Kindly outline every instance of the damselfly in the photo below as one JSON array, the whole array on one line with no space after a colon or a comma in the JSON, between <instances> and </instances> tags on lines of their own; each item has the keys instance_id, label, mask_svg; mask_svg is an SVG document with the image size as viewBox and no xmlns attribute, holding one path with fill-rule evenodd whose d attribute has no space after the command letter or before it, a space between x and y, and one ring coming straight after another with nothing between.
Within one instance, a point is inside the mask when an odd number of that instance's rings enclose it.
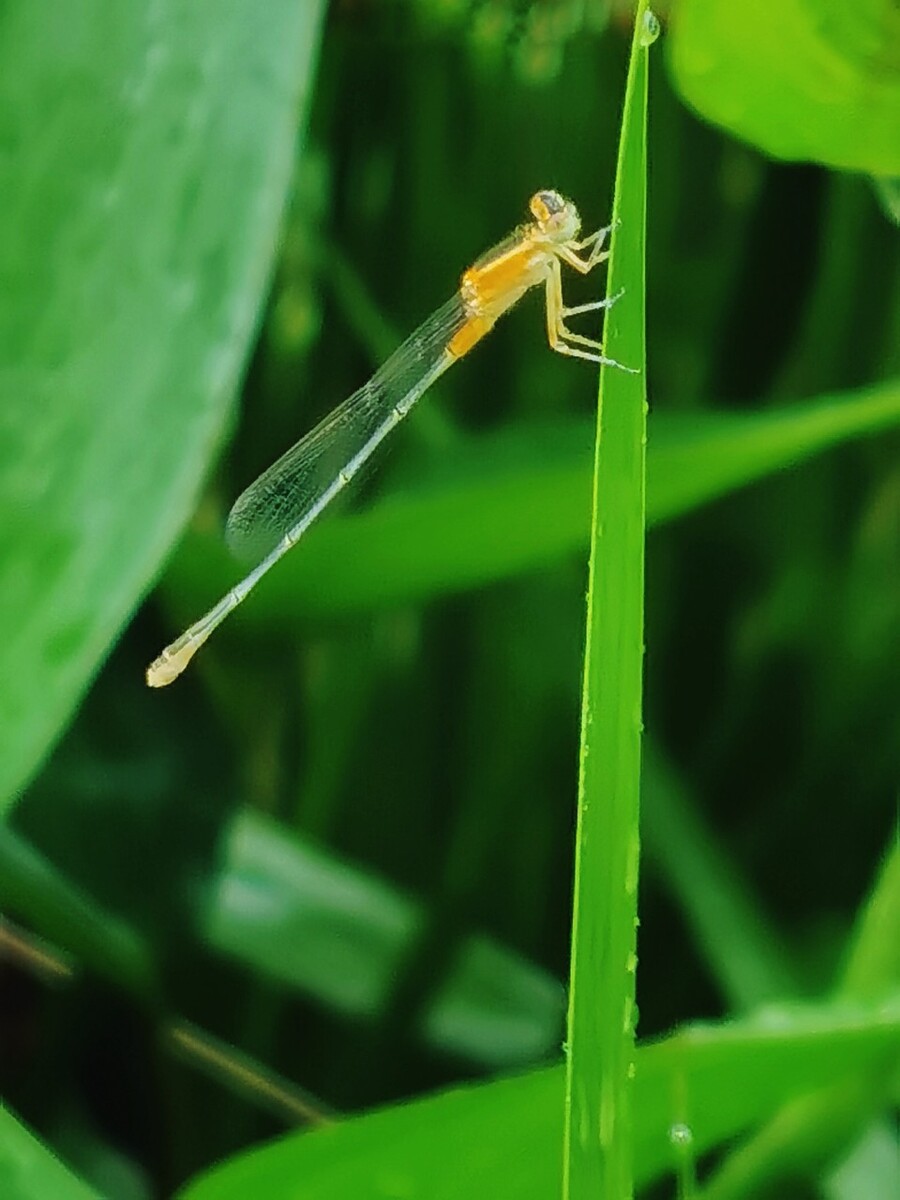
<instances>
[{"instance_id":1,"label":"damselfly","mask_svg":"<svg viewBox=\"0 0 900 1200\"><path fill-rule=\"evenodd\" d=\"M575 206L556 191L545 189L530 198L531 219L465 270L457 293L410 336L367 383L344 402L254 481L236 501L227 520L226 539L236 554L256 560L258 565L208 612L165 649L146 671L148 686L166 686L180 675L196 651L282 556L293 547L329 503L349 484L377 447L438 377L473 348L528 290L545 285L547 333L550 347L559 353L599 363L621 365L604 356L601 342L568 330L566 317L610 307L617 296L567 308L562 299L562 263L585 275L609 256L604 248L609 226L579 240L581 221Z\"/></svg>"}]
</instances>

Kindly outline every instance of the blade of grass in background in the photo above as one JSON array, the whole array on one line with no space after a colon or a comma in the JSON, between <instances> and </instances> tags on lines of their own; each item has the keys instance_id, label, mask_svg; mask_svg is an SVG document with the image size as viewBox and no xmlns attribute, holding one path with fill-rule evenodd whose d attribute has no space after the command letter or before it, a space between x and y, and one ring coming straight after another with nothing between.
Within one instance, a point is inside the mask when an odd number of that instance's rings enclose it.
<instances>
[{"instance_id":1,"label":"blade of grass in background","mask_svg":"<svg viewBox=\"0 0 900 1200\"><path fill-rule=\"evenodd\" d=\"M643 641L646 446L645 267L646 151L648 47L659 28L643 2L638 6L626 87L612 217L615 223L609 263L608 294L626 293L604 322L607 352L637 373L601 367L594 478L582 716L567 1045L563 1167L563 1200L627 1200L632 1195L633 1147L631 1100L634 1067L635 991Z\"/></svg>"},{"instance_id":2,"label":"blade of grass in background","mask_svg":"<svg viewBox=\"0 0 900 1200\"><path fill-rule=\"evenodd\" d=\"M900 825L895 832L869 897L863 907L846 956L846 962L838 990L842 997L868 999L900 984L900 900Z\"/></svg>"},{"instance_id":3,"label":"blade of grass in background","mask_svg":"<svg viewBox=\"0 0 900 1200\"><path fill-rule=\"evenodd\" d=\"M272 627L273 623L369 610L380 605L404 603L491 583L559 560L584 546L589 533L590 427L584 420L573 418L550 427L509 426L447 451L443 465L434 463L426 481L386 496L366 511L329 519L311 529L303 547L260 584L252 603L242 607L231 628ZM650 525L670 520L844 442L900 426L900 381L894 380L797 404L751 413L699 412L690 416L651 415L648 454L647 518ZM187 620L234 584L237 571L218 532L213 537L189 533L167 572L166 587L174 611ZM619 306L631 303L628 291Z\"/></svg>"},{"instance_id":4,"label":"blade of grass in background","mask_svg":"<svg viewBox=\"0 0 900 1200\"><path fill-rule=\"evenodd\" d=\"M100 1200L99 1194L70 1171L6 1109L0 1106L0 1194L7 1200L83 1200Z\"/></svg>"},{"instance_id":5,"label":"blade of grass in background","mask_svg":"<svg viewBox=\"0 0 900 1200\"><path fill-rule=\"evenodd\" d=\"M423 903L355 864L341 860L250 809L237 812L222 844L222 872L197 916L204 940L217 951L273 980L309 994L333 1010L370 1022L378 1019L428 916ZM461 938L442 978L435 986L414 1033L430 1046L494 1068L539 1062L558 1048L564 993L558 981L512 950L475 931Z\"/></svg>"},{"instance_id":6,"label":"blade of grass in background","mask_svg":"<svg viewBox=\"0 0 900 1200\"><path fill-rule=\"evenodd\" d=\"M778 1181L817 1176L849 1149L873 1116L895 1098L897 1072L900 1067L900 1047L894 1046L879 1060L849 1080L803 1097L786 1105L767 1124L725 1159L703 1192L711 1200L743 1200L772 1190ZM900 840L895 834L867 903L863 907L836 993L840 1000L872 999L895 992L900 974Z\"/></svg>"},{"instance_id":7,"label":"blade of grass in background","mask_svg":"<svg viewBox=\"0 0 900 1200\"><path fill-rule=\"evenodd\" d=\"M746 1011L765 1003L798 995L801 990L787 945L782 944L737 863L703 821L689 789L659 748L648 741L644 749L642 834L645 856L652 856L690 928L697 945L731 1010Z\"/></svg>"},{"instance_id":8,"label":"blade of grass in background","mask_svg":"<svg viewBox=\"0 0 900 1200\"><path fill-rule=\"evenodd\" d=\"M667 878L673 897L693 930L697 945L732 1008L747 1009L800 994L802 986L787 944L782 941L767 914L763 913L740 867L705 825L685 783L656 747L650 756L644 747L643 845ZM883 1071L821 1094L804 1098L725 1161L727 1175L714 1186L742 1189L732 1194L756 1194L773 1186L773 1178L786 1163L810 1176L819 1175L847 1149L850 1153L830 1183L829 1200L856 1200L860 1196L889 1196L893 1185L890 1165L882 1164L882 1150L892 1141L889 1121L874 1119L861 1135L867 1115L874 1115L884 1100ZM876 998L900 983L900 939L900 850L896 838L852 940L840 993L850 998Z\"/></svg>"},{"instance_id":9,"label":"blade of grass in background","mask_svg":"<svg viewBox=\"0 0 900 1200\"><path fill-rule=\"evenodd\" d=\"M873 178L873 186L883 210L887 217L896 225L900 225L900 175L893 176L877 176Z\"/></svg>"},{"instance_id":10,"label":"blade of grass in background","mask_svg":"<svg viewBox=\"0 0 900 1200\"><path fill-rule=\"evenodd\" d=\"M350 1119L326 1129L297 1133L249 1150L195 1178L180 1194L181 1200L245 1200L247 1196L297 1200L358 1200L362 1196L402 1195L408 1200L455 1200L466 1195L491 1200L546 1200L558 1190L564 1080L561 1067L447 1092ZM673 1120L673 1096L686 1098L696 1153L701 1154L763 1118L786 1097L872 1066L900 1044L900 996L887 1004L846 1008L839 1005L781 1007L728 1025L690 1025L666 1040L638 1049L635 1080L635 1170L638 1184L645 1184L676 1165L668 1132Z\"/></svg>"},{"instance_id":11,"label":"blade of grass in background","mask_svg":"<svg viewBox=\"0 0 900 1200\"><path fill-rule=\"evenodd\" d=\"M0 807L9 804L64 726L99 662L184 523L223 426L266 288L295 150L299 106L312 70L323 3L275 0L261 22L251 0L208 0L113 6L86 0L67 6L65 20L49 20L42 7L18 0L4 6L0 61L0 267L5 285L0 302L0 406L3 452L0 468L0 678Z\"/></svg>"},{"instance_id":12,"label":"blade of grass in background","mask_svg":"<svg viewBox=\"0 0 900 1200\"><path fill-rule=\"evenodd\" d=\"M155 989L155 966L149 944L130 924L107 911L73 883L33 846L7 825L0 829L0 907L26 919L45 936L57 942L80 960L80 964L107 976L126 988L148 997Z\"/></svg>"}]
</instances>

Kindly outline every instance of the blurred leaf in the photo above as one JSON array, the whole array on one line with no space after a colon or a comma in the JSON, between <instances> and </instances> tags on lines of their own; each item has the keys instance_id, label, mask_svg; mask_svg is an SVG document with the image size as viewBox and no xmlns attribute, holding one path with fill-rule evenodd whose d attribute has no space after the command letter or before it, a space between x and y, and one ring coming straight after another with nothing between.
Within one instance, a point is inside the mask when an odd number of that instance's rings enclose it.
<instances>
[{"instance_id":1,"label":"blurred leaf","mask_svg":"<svg viewBox=\"0 0 900 1200\"><path fill-rule=\"evenodd\" d=\"M659 467L655 469L651 450L648 507L653 522L674 518L733 490L791 466L842 442L900 425L900 379L797 404L734 416L710 413L684 419L661 445Z\"/></svg>"},{"instance_id":2,"label":"blurred leaf","mask_svg":"<svg viewBox=\"0 0 900 1200\"><path fill-rule=\"evenodd\" d=\"M864 999L878 994L900 982L900 870L900 829L895 829L871 892L860 909L840 984L840 991L843 996Z\"/></svg>"},{"instance_id":3,"label":"blurred leaf","mask_svg":"<svg viewBox=\"0 0 900 1200\"><path fill-rule=\"evenodd\" d=\"M875 177L872 182L877 196L885 214L894 224L900 226L900 175L890 177Z\"/></svg>"},{"instance_id":4,"label":"blurred leaf","mask_svg":"<svg viewBox=\"0 0 900 1200\"><path fill-rule=\"evenodd\" d=\"M4 285L0 299L0 622L7 633L0 651L0 802L8 805L66 722L85 686L185 520L220 435L265 289L294 151L298 105L313 63L321 4L275 0L262 22L249 0L117 5L85 0L67 6L65 21L50 20L39 6L17 0L4 6L0 46L0 264Z\"/></svg>"},{"instance_id":5,"label":"blurred leaf","mask_svg":"<svg viewBox=\"0 0 900 1200\"><path fill-rule=\"evenodd\" d=\"M247 809L234 818L224 843L224 862L202 917L202 936L215 949L274 979L305 991L339 1012L372 1020L383 1012L405 959L413 950L426 916L421 905L380 880L304 842L262 815ZM520 956L481 936L463 939L422 1020L422 1033L430 1045L494 1066L533 1061L558 1046L562 1024L562 990L558 982Z\"/></svg>"},{"instance_id":6,"label":"blurred leaf","mask_svg":"<svg viewBox=\"0 0 900 1200\"><path fill-rule=\"evenodd\" d=\"M724 845L720 844L704 824L689 793L673 768L655 748L645 752L643 779L642 847L655 861L691 928L692 934L731 1008L744 1011L775 999L797 995L800 989L788 954L771 923L760 910L753 891Z\"/></svg>"},{"instance_id":7,"label":"blurred leaf","mask_svg":"<svg viewBox=\"0 0 900 1200\"><path fill-rule=\"evenodd\" d=\"M155 1200L154 1189L136 1162L100 1134L85 1106L73 1107L63 1109L54 1123L52 1134L52 1146L79 1174L103 1195L114 1200Z\"/></svg>"},{"instance_id":8,"label":"blurred leaf","mask_svg":"<svg viewBox=\"0 0 900 1200\"><path fill-rule=\"evenodd\" d=\"M225 836L223 861L203 919L203 936L214 948L250 964L272 977L309 991L342 1012L360 1015L377 1013L385 1002L400 955L415 935L419 919L416 906L390 886L295 838L273 821L249 809L237 814Z\"/></svg>"},{"instance_id":9,"label":"blurred leaf","mask_svg":"<svg viewBox=\"0 0 900 1200\"><path fill-rule=\"evenodd\" d=\"M295 623L298 616L318 617L405 602L479 586L554 562L586 545L592 433L589 423L575 419L553 425L509 427L447 452L447 461L425 481L385 497L365 512L331 519L313 527L298 550L261 582L252 601L234 619L267 627L273 622ZM793 465L829 447L900 424L900 381L893 381L792 406L746 414L700 413L686 417L651 416L648 467L648 518L651 524L674 518L735 489ZM165 583L178 612L190 619L234 583L236 570L220 539L189 534L176 555Z\"/></svg>"},{"instance_id":10,"label":"blurred leaf","mask_svg":"<svg viewBox=\"0 0 900 1200\"><path fill-rule=\"evenodd\" d=\"M836 168L885 175L900 174L900 12L893 0L742 0L724 4L714 0L681 0L672 23L671 59L675 80L683 95L702 115L778 158L817 161Z\"/></svg>"},{"instance_id":11,"label":"blurred leaf","mask_svg":"<svg viewBox=\"0 0 900 1200\"><path fill-rule=\"evenodd\" d=\"M0 907L27 919L43 936L51 938L81 959L83 964L114 979L121 985L147 996L154 987L154 966L149 947L128 924L107 912L64 876L61 871L15 831L7 826L0 828Z\"/></svg>"},{"instance_id":12,"label":"blurred leaf","mask_svg":"<svg viewBox=\"0 0 900 1200\"><path fill-rule=\"evenodd\" d=\"M828 1086L789 1102L745 1142L732 1151L718 1167L703 1191L712 1200L743 1200L772 1189L779 1180L792 1180L804 1175L813 1179L850 1149L870 1121L890 1098L900 1064L900 1045L840 1086ZM897 986L900 971L900 841L894 835L872 891L860 913L843 976L838 986L842 1000L869 1000Z\"/></svg>"},{"instance_id":13,"label":"blurred leaf","mask_svg":"<svg viewBox=\"0 0 900 1200\"><path fill-rule=\"evenodd\" d=\"M896 1123L886 1119L871 1127L852 1152L832 1173L829 1179L823 1183L822 1190L824 1200L857 1200L861 1197L890 1197L896 1188L896 1182L900 1175L900 1144L897 1137Z\"/></svg>"},{"instance_id":14,"label":"blurred leaf","mask_svg":"<svg viewBox=\"0 0 900 1200\"><path fill-rule=\"evenodd\" d=\"M430 1045L496 1069L520 1063L529 1065L556 1051L562 1034L565 994L561 983L523 957L483 936L475 935L465 939L459 947L452 968L437 991L423 1019L423 1034Z\"/></svg>"},{"instance_id":15,"label":"blurred leaf","mask_svg":"<svg viewBox=\"0 0 900 1200\"><path fill-rule=\"evenodd\" d=\"M557 1067L484 1085L464 1088L357 1118L312 1134L293 1135L243 1154L196 1179L180 1193L182 1200L236 1200L250 1195L288 1200L375 1200L403 1195L404 1200L447 1200L472 1193L498 1200L544 1200L558 1190L562 1132L563 1073ZM688 1122L698 1156L773 1110L784 1099L883 1059L888 1049L900 1047L900 998L884 1005L854 1009L833 1006L768 1009L746 1021L723 1026L691 1025L667 1040L638 1049L635 1085L635 1168L638 1182L647 1182L674 1164L669 1131L674 1122Z\"/></svg>"},{"instance_id":16,"label":"blurred leaf","mask_svg":"<svg viewBox=\"0 0 900 1200\"><path fill-rule=\"evenodd\" d=\"M99 1200L98 1194L72 1173L6 1109L0 1106L0 1195L6 1200Z\"/></svg>"}]
</instances>

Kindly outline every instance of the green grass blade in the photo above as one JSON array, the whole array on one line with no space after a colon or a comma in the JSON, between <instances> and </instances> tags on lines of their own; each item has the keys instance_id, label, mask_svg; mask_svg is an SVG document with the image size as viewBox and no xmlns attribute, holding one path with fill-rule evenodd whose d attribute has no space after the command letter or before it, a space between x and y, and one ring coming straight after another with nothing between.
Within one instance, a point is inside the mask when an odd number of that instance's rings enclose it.
<instances>
[{"instance_id":1,"label":"green grass blade","mask_svg":"<svg viewBox=\"0 0 900 1200\"><path fill-rule=\"evenodd\" d=\"M589 535L590 424L580 418L534 428L511 426L451 449L420 485L387 495L364 512L328 519L311 530L301 546L261 583L253 599L233 619L247 628L330 614L365 611L380 605L405 603L491 583L564 559L585 545ZM687 417L651 414L648 453L647 519L651 526L674 518L842 443L900 426L900 381L892 381L779 408L743 414L701 413ZM185 622L210 605L235 582L237 571L220 538L189 534L172 561L165 585L174 609ZM629 292L619 306L632 303Z\"/></svg>"},{"instance_id":2,"label":"green grass blade","mask_svg":"<svg viewBox=\"0 0 900 1200\"><path fill-rule=\"evenodd\" d=\"M71 1172L5 1108L0 1105L0 1194L7 1200L80 1200L99 1200L99 1194Z\"/></svg>"},{"instance_id":3,"label":"green grass blade","mask_svg":"<svg viewBox=\"0 0 900 1200\"><path fill-rule=\"evenodd\" d=\"M181 1192L181 1200L241 1200L248 1196L298 1200L354 1200L402 1195L410 1200L455 1200L467 1194L499 1200L546 1200L558 1190L564 1072L560 1067L446 1092L350 1119L327 1129L291 1135L249 1150L197 1177ZM635 1086L635 1171L638 1184L645 1184L676 1165L668 1132L673 1121L689 1117L696 1154L703 1153L771 1113L785 1098L875 1065L900 1044L900 996L890 1003L848 1008L837 1006L791 1006L727 1025L691 1025L664 1041L637 1049Z\"/></svg>"},{"instance_id":4,"label":"green grass blade","mask_svg":"<svg viewBox=\"0 0 900 1200\"><path fill-rule=\"evenodd\" d=\"M871 893L861 912L847 955L847 960L839 987L841 995L853 998L868 998L900 984L900 826L895 831Z\"/></svg>"},{"instance_id":5,"label":"green grass blade","mask_svg":"<svg viewBox=\"0 0 900 1200\"><path fill-rule=\"evenodd\" d=\"M224 422L266 287L295 149L299 103L314 62L322 3L274 0L261 22L250 0L72 5L71 21L49 19L45 8L17 0L4 6L0 59L0 141L4 148L0 194L0 407L3 451L0 461L0 678L0 806L9 804L59 732L190 511Z\"/></svg>"},{"instance_id":6,"label":"green grass blade","mask_svg":"<svg viewBox=\"0 0 900 1200\"><path fill-rule=\"evenodd\" d=\"M146 998L155 994L155 968L149 944L127 923L106 911L67 878L59 869L18 833L7 825L0 828L0 907L28 921L45 937L52 939L78 958L83 964Z\"/></svg>"},{"instance_id":7,"label":"green grass blade","mask_svg":"<svg viewBox=\"0 0 900 1200\"><path fill-rule=\"evenodd\" d=\"M605 336L607 352L639 373L602 367L595 459L581 736L568 1026L563 1169L564 1200L627 1200L633 1192L631 1095L633 1085L643 637L646 443L645 298L646 122L648 51L644 44L647 7L639 4L626 88L613 209L614 230L609 267L609 295L625 289L625 297L608 313Z\"/></svg>"},{"instance_id":8,"label":"green grass blade","mask_svg":"<svg viewBox=\"0 0 900 1200\"><path fill-rule=\"evenodd\" d=\"M851 1147L872 1117L891 1100L900 1066L900 1046L844 1084L827 1087L787 1105L724 1161L703 1193L713 1200L742 1200L772 1189L780 1178L794 1179L803 1175L814 1178ZM900 979L900 843L895 834L853 936L837 995L842 999L872 999L895 990Z\"/></svg>"},{"instance_id":9,"label":"green grass blade","mask_svg":"<svg viewBox=\"0 0 900 1200\"><path fill-rule=\"evenodd\" d=\"M652 857L691 929L696 944L731 1009L747 1011L767 1002L800 994L801 989L788 952L759 907L751 887L728 852L707 827L693 803L688 789L670 763L648 742L644 753L642 834L645 854Z\"/></svg>"}]
</instances>

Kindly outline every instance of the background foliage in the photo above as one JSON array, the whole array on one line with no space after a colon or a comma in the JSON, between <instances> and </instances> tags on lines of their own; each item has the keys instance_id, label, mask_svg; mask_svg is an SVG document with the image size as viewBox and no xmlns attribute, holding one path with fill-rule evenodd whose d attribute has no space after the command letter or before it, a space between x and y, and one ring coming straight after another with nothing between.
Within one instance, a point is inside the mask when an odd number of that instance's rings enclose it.
<instances>
[{"instance_id":1,"label":"background foliage","mask_svg":"<svg viewBox=\"0 0 900 1200\"><path fill-rule=\"evenodd\" d=\"M221 546L221 520L235 494L451 293L462 267L521 218L530 192L549 184L574 197L592 228L609 213L630 22L601 3L433 0L253 6L244 1L118 7L78 0L65 27L14 1L0 16L0 571L0 799L11 815L0 835L4 1116L0 1129L0 1191L16 1197L169 1196L188 1180L196 1197L456 1195L547 1195L557 1177L563 1091L558 1067L565 1003L595 374L546 351L538 302L524 305L435 389L343 511L317 528L165 694L143 689L144 664L237 576ZM642 1039L696 1020L720 1020L640 1051L636 1178L647 1186L668 1166L687 1178L699 1153L709 1195L888 1196L896 1150L881 1113L897 1093L900 873L895 821L900 521L900 265L890 203L899 137L895 16L886 0L857 5L756 4L748 66L747 11L682 0L651 68L648 241L649 444L644 809L638 992ZM526 1067L530 1073L292 1138L205 1177L210 1165L287 1127ZM665 1137L681 1121L694 1133L693 1149ZM777 1000L777 1018L749 1012Z\"/></svg>"}]
</instances>

